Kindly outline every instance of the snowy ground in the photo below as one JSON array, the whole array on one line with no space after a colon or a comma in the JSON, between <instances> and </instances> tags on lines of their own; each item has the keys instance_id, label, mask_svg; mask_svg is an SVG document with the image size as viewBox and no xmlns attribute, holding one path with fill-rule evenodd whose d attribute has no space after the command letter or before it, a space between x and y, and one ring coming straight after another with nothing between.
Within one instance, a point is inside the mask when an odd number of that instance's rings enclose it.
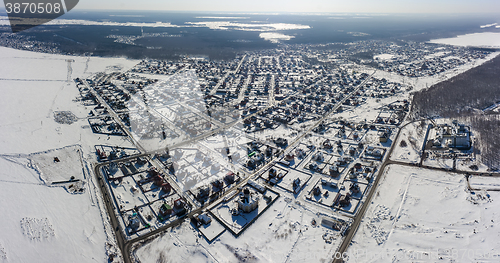
<instances>
[{"instance_id":1,"label":"snowy ground","mask_svg":"<svg viewBox=\"0 0 500 263\"><path fill-rule=\"evenodd\" d=\"M26 158L11 158L8 160L0 158L0 165L2 169L0 184L1 209L4 213L0 219L0 242L6 255L2 262L106 262L106 245L108 238L105 232L104 225L97 199L95 189L90 192L92 186L86 185L84 194L72 194L61 187L49 187L42 183L37 173L26 167Z\"/></svg>"},{"instance_id":2,"label":"snowy ground","mask_svg":"<svg viewBox=\"0 0 500 263\"><path fill-rule=\"evenodd\" d=\"M78 77L86 77L101 71L113 71L117 69L126 69L135 65L137 61L121 59L75 57L37 53L0 47L0 84L2 88L0 119L0 153L27 153L43 151L78 144L85 145L89 149L93 148L93 143L84 143L86 139L93 141L96 137L92 134L86 118L88 113L82 105L73 101L79 94L74 82L67 82L68 73L71 79ZM70 125L59 124L54 121L54 112L69 110L79 118L77 122ZM96 136L99 142L114 145L131 145L119 137ZM69 70L67 59L74 60Z\"/></svg>"},{"instance_id":3,"label":"snowy ground","mask_svg":"<svg viewBox=\"0 0 500 263\"><path fill-rule=\"evenodd\" d=\"M320 226L321 219L325 216L317 214L301 203L297 203L290 198L280 197L259 219L236 239L229 231L226 231L212 243L208 243L194 227L187 221L177 227L169 230L157 238L135 250L134 257L142 262L258 262L330 262L333 254L341 240L339 232ZM316 226L311 225L313 218L317 222Z\"/></svg>"},{"instance_id":4,"label":"snowy ground","mask_svg":"<svg viewBox=\"0 0 500 263\"><path fill-rule=\"evenodd\" d=\"M463 175L437 171L426 170L421 168L391 165L386 171L375 196L347 252L350 257L348 262L427 262L431 261L456 262L492 262L500 260L500 245L498 230L499 224L498 217L500 210L497 203L500 193L495 191L484 191L470 192L466 190L466 181Z\"/></svg>"},{"instance_id":5,"label":"snowy ground","mask_svg":"<svg viewBox=\"0 0 500 263\"><path fill-rule=\"evenodd\" d=\"M469 179L470 186L474 189L495 191L500 191L500 180L496 177L491 177L475 176L471 176Z\"/></svg>"},{"instance_id":6,"label":"snowy ground","mask_svg":"<svg viewBox=\"0 0 500 263\"><path fill-rule=\"evenodd\" d=\"M484 33L479 33L460 35L456 37L452 38L435 39L430 41L430 43L445 44L449 45L464 46L482 47L489 48L500 48L500 33L488 32L482 32Z\"/></svg>"},{"instance_id":7,"label":"snowy ground","mask_svg":"<svg viewBox=\"0 0 500 263\"><path fill-rule=\"evenodd\" d=\"M390 60L395 57L395 55L389 54L378 54L380 55L375 55L374 58L376 60Z\"/></svg>"},{"instance_id":8,"label":"snowy ground","mask_svg":"<svg viewBox=\"0 0 500 263\"><path fill-rule=\"evenodd\" d=\"M92 145L99 144L119 145L131 148L131 143L121 137L110 137L93 134L87 122L85 108L75 101L78 92L72 79L79 77L87 77L99 71L113 71L131 68L137 61L122 59L76 57L36 53L0 47L0 84L2 91L0 98L0 196L0 210L4 212L0 218L0 262L107 262L108 255L116 252L115 241L100 197L100 193L90 174L90 163L95 161ZM62 124L55 122L53 114L58 111L71 111L78 119L74 124ZM69 180L72 176L80 180L83 191L74 191L76 184L51 185L53 182ZM54 157L58 157L61 162L54 162Z\"/></svg>"},{"instance_id":9,"label":"snowy ground","mask_svg":"<svg viewBox=\"0 0 500 263\"><path fill-rule=\"evenodd\" d=\"M427 128L428 123L426 120L421 122L414 122L410 123L401 130L399 138L394 149L390 158L395 161L400 161L410 163L419 163L422 149L423 142Z\"/></svg>"}]
</instances>

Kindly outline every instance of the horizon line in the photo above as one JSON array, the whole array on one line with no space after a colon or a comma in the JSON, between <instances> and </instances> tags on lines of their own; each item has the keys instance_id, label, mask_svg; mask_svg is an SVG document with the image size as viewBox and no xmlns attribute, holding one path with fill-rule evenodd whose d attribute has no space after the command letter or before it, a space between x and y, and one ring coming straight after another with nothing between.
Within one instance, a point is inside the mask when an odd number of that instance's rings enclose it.
<instances>
[{"instance_id":1,"label":"horizon line","mask_svg":"<svg viewBox=\"0 0 500 263\"><path fill-rule=\"evenodd\" d=\"M442 15L481 15L485 14L494 15L500 15L500 12L496 11L488 12L357 12L353 11L333 12L304 11L296 12L298 11L224 11L202 10L171 10L133 9L100 9L76 8L67 13L74 12L90 12L107 12L111 11L118 12L169 12L176 13L174 12L185 13L203 13L226 14L256 14L279 15L283 14L296 15L304 14L315 15L323 15L344 14L371 15ZM5 7L0 7L0 13L5 13L7 15Z\"/></svg>"}]
</instances>

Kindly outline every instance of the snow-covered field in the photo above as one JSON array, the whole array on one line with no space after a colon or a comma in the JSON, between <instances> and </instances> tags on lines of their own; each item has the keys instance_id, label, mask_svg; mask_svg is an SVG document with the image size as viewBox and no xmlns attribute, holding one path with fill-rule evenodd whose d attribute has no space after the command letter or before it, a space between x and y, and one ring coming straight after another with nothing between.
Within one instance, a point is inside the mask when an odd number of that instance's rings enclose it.
<instances>
[{"instance_id":1,"label":"snow-covered field","mask_svg":"<svg viewBox=\"0 0 500 263\"><path fill-rule=\"evenodd\" d=\"M2 215L0 219L0 262L107 262L109 254L118 253L115 242L98 189L90 173L90 163L95 161L95 156L91 153L93 145L100 144L131 146L130 142L122 138L101 136L93 134L87 122L85 108L75 101L78 92L72 79L79 77L85 77L100 71L112 71L131 68L137 61L123 59L74 57L58 55L43 54L0 47L0 85L2 93L0 100L0 192ZM78 119L74 124L58 124L54 119L55 111L71 111ZM52 185L53 182L70 180L72 176L81 182ZM54 162L54 157L58 157L59 162Z\"/></svg>"},{"instance_id":2,"label":"snow-covered field","mask_svg":"<svg viewBox=\"0 0 500 263\"><path fill-rule=\"evenodd\" d=\"M0 114L0 153L31 153L78 144L94 147L92 143L81 143L87 140L96 140L86 119L87 113L84 107L79 103L74 101L79 94L74 82L67 82L68 76L72 79L79 77L86 77L98 72L105 71L109 72L129 68L138 63L138 61L122 59L98 58L94 57L90 58L55 55L24 51L0 47L0 82L2 93L0 100L1 109ZM59 124L54 121L54 112L69 110L78 117L79 121L70 125ZM109 142L118 145L130 145L121 138L110 137ZM106 136L101 136L100 141L107 140ZM73 61L68 68L68 59Z\"/></svg>"},{"instance_id":3,"label":"snow-covered field","mask_svg":"<svg viewBox=\"0 0 500 263\"><path fill-rule=\"evenodd\" d=\"M5 257L2 262L106 262L106 242L114 243L113 239L107 236L96 194L97 189L92 185L86 185L84 194L72 194L61 187L50 187L42 183L37 173L26 167L26 158L1 158L0 163L2 170L0 177L0 192L2 216L0 220L0 241ZM78 164L80 160L75 160L69 164L73 165Z\"/></svg>"},{"instance_id":4,"label":"snow-covered field","mask_svg":"<svg viewBox=\"0 0 500 263\"><path fill-rule=\"evenodd\" d=\"M500 258L499 222L498 217L500 210L497 203L500 193L496 191L484 191L468 192L466 186L466 180L463 175L406 166L390 165L386 171L375 196L354 238L351 246L348 250L349 262L434 262L497 262Z\"/></svg>"},{"instance_id":5,"label":"snow-covered field","mask_svg":"<svg viewBox=\"0 0 500 263\"><path fill-rule=\"evenodd\" d=\"M271 32L272 33L267 32L265 33L261 33L260 32L259 37L272 42L273 43L279 43L281 39L282 40L289 40L295 37L293 36L287 35L279 33Z\"/></svg>"},{"instance_id":6,"label":"snow-covered field","mask_svg":"<svg viewBox=\"0 0 500 263\"><path fill-rule=\"evenodd\" d=\"M208 243L198 231L187 221L180 225L163 233L162 235L139 247L134 253L135 258L143 262L269 262L330 262L333 254L341 240L338 232L324 227L320 225L321 219L325 215L320 215L308 208L309 204L297 203L290 198L280 197L266 212L236 239L230 232L226 231L212 243ZM313 219L317 222L315 226L311 225Z\"/></svg>"},{"instance_id":7,"label":"snow-covered field","mask_svg":"<svg viewBox=\"0 0 500 263\"><path fill-rule=\"evenodd\" d=\"M456 37L452 38L448 38L436 39L430 41L430 43L443 44L461 46L472 46L477 47L496 48L500 48L500 33L488 32L482 32L484 33L479 33L460 35Z\"/></svg>"},{"instance_id":8,"label":"snow-covered field","mask_svg":"<svg viewBox=\"0 0 500 263\"><path fill-rule=\"evenodd\" d=\"M495 177L470 176L469 180L470 186L474 189L495 191L500 191L500 182L499 178Z\"/></svg>"},{"instance_id":9,"label":"snow-covered field","mask_svg":"<svg viewBox=\"0 0 500 263\"><path fill-rule=\"evenodd\" d=\"M390 60L395 57L395 55L389 54L378 54L380 55L375 55L374 58L376 60Z\"/></svg>"},{"instance_id":10,"label":"snow-covered field","mask_svg":"<svg viewBox=\"0 0 500 263\"><path fill-rule=\"evenodd\" d=\"M425 121L420 122L414 122L410 123L404 127L402 129L399 137L391 156L390 155L391 160L417 164L420 162L420 156L422 148L423 142L427 128L428 123Z\"/></svg>"}]
</instances>

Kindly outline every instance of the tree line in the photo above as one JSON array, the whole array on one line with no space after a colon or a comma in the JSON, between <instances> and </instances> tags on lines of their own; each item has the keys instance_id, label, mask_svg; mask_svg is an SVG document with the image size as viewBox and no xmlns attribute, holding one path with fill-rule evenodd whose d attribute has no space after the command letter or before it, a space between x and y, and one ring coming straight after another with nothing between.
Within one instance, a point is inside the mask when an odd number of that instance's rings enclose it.
<instances>
[{"instance_id":1,"label":"tree line","mask_svg":"<svg viewBox=\"0 0 500 263\"><path fill-rule=\"evenodd\" d=\"M416 119L421 117L438 116L446 118L455 118L465 123L470 125L473 132L477 139L476 143L474 143L475 152L479 154L480 161L491 168L500 168L500 114L492 112L483 112L484 109L500 101L500 55L493 59L479 66L447 80L436 84L427 89L414 93L413 100L412 117Z\"/></svg>"}]
</instances>

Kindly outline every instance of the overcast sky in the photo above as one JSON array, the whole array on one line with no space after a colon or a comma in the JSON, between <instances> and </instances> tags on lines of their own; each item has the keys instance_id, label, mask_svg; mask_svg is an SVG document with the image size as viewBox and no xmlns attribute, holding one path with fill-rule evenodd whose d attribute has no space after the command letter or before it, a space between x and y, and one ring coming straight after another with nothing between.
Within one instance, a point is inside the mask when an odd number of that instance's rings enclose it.
<instances>
[{"instance_id":1,"label":"overcast sky","mask_svg":"<svg viewBox=\"0 0 500 263\"><path fill-rule=\"evenodd\" d=\"M213 11L236 12L349 12L372 13L500 13L500 0L311 0L307 1L301 0L246 0L244 1L234 0L121 0L80 0L76 9L102 9L125 10L160 10L183 11Z\"/></svg>"}]
</instances>

